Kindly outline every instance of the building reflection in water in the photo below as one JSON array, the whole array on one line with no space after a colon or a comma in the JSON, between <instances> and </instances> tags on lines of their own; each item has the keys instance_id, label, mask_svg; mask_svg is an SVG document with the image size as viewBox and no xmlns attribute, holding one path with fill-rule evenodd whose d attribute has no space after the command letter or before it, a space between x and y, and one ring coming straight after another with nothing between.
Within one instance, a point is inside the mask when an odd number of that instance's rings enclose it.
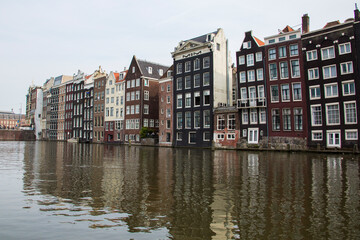
<instances>
[{"instance_id":1,"label":"building reflection in water","mask_svg":"<svg viewBox=\"0 0 360 240\"><path fill-rule=\"evenodd\" d=\"M26 143L24 157L24 191L30 201L33 196L40 206L40 210L51 212L58 217L67 216L74 224L78 221L88 221L91 228L110 227L124 227L123 231L134 233L145 233L152 234L155 230L162 229L166 237L176 239L353 239L359 239L360 201L359 160L358 156L346 155L336 155L332 156L298 153L260 152L162 148L96 145L47 142Z\"/></svg>"}]
</instances>

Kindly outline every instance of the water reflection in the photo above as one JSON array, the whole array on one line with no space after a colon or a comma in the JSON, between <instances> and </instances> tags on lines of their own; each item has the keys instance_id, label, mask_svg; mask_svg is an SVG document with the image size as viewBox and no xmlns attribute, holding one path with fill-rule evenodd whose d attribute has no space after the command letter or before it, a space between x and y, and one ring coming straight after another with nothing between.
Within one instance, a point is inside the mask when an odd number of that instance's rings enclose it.
<instances>
[{"instance_id":1,"label":"water reflection","mask_svg":"<svg viewBox=\"0 0 360 240\"><path fill-rule=\"evenodd\" d=\"M142 233L151 234L146 238L181 239L360 239L360 190L359 157L350 155L337 155L331 156L311 154L267 152L214 151L208 150L93 145L46 142L26 143L24 154L24 169L23 184L29 207L33 201L39 206L39 210L57 218L59 223L86 223L89 228L114 228L125 233Z\"/></svg>"}]
</instances>

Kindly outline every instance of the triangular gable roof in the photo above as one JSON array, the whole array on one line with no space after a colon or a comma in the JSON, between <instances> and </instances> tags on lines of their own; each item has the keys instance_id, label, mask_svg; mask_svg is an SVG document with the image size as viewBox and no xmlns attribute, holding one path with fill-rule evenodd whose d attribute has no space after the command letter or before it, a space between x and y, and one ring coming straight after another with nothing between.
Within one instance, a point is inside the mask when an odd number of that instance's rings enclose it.
<instances>
[{"instance_id":1,"label":"triangular gable roof","mask_svg":"<svg viewBox=\"0 0 360 240\"><path fill-rule=\"evenodd\" d=\"M164 73L168 67L160 64L150 62L143 60L138 60L136 59L138 65L142 75L146 77L152 78L159 79L162 75L159 74L159 71L161 68ZM149 72L149 67L153 68L152 69L152 73Z\"/></svg>"},{"instance_id":2,"label":"triangular gable roof","mask_svg":"<svg viewBox=\"0 0 360 240\"><path fill-rule=\"evenodd\" d=\"M290 32L294 31L294 29L287 25L282 31L284 33Z\"/></svg>"},{"instance_id":3,"label":"triangular gable roof","mask_svg":"<svg viewBox=\"0 0 360 240\"><path fill-rule=\"evenodd\" d=\"M256 37L254 36L252 36L254 40L257 44L259 46L264 46L265 44L265 43Z\"/></svg>"},{"instance_id":4,"label":"triangular gable roof","mask_svg":"<svg viewBox=\"0 0 360 240\"><path fill-rule=\"evenodd\" d=\"M115 72L112 74L114 74L115 80L116 81L120 80L119 79L119 73Z\"/></svg>"},{"instance_id":5,"label":"triangular gable roof","mask_svg":"<svg viewBox=\"0 0 360 240\"><path fill-rule=\"evenodd\" d=\"M323 28L326 28L334 26L341 24L340 21L337 20L337 21L328 22Z\"/></svg>"}]
</instances>

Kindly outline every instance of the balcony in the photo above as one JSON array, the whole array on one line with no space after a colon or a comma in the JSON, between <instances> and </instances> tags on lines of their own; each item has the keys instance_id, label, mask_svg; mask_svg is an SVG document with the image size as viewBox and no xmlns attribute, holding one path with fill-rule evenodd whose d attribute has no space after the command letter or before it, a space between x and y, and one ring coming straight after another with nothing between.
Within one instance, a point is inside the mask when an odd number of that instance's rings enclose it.
<instances>
[{"instance_id":1,"label":"balcony","mask_svg":"<svg viewBox=\"0 0 360 240\"><path fill-rule=\"evenodd\" d=\"M266 107L266 98L264 97L260 97L256 98L252 98L238 99L237 102L237 107L238 109L255 108Z\"/></svg>"}]
</instances>

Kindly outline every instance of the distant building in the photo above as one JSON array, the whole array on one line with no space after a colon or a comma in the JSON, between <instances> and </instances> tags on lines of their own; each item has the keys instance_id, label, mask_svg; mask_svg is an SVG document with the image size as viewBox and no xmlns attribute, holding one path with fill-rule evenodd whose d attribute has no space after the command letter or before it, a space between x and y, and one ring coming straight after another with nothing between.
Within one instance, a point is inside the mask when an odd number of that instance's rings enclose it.
<instances>
[{"instance_id":1,"label":"distant building","mask_svg":"<svg viewBox=\"0 0 360 240\"><path fill-rule=\"evenodd\" d=\"M73 93L74 87L74 80L66 83L65 103L65 122L64 129L65 139L67 140L72 138L73 136L73 109L74 103L73 99L74 97ZM80 69L78 73L79 75L80 71Z\"/></svg>"},{"instance_id":2,"label":"distant building","mask_svg":"<svg viewBox=\"0 0 360 240\"><path fill-rule=\"evenodd\" d=\"M126 82L125 91L125 128L124 132L125 142L130 142L140 143L140 130L145 127L151 130L156 134L158 133L159 123L159 108L158 95L159 79L169 67L158 64L138 59L134 56L133 57L125 81Z\"/></svg>"},{"instance_id":3,"label":"distant building","mask_svg":"<svg viewBox=\"0 0 360 240\"><path fill-rule=\"evenodd\" d=\"M93 142L96 143L103 143L104 141L104 127L105 123L104 119L105 101L105 85L107 77L106 73L100 68L98 72L94 75L94 109L93 136Z\"/></svg>"},{"instance_id":4,"label":"distant building","mask_svg":"<svg viewBox=\"0 0 360 240\"><path fill-rule=\"evenodd\" d=\"M0 111L0 129L18 129L23 125L25 124L25 119L26 115L22 114L15 114L14 112Z\"/></svg>"},{"instance_id":5,"label":"distant building","mask_svg":"<svg viewBox=\"0 0 360 240\"><path fill-rule=\"evenodd\" d=\"M173 140L174 146L187 146L208 147L212 147L214 121L216 121L213 117L213 108L217 106L229 105L230 103L232 85L230 81L231 74L229 60L229 54L227 48L227 40L222 29L218 29L217 31L184 41L179 42L172 55L174 61L173 100Z\"/></svg>"},{"instance_id":6,"label":"distant building","mask_svg":"<svg viewBox=\"0 0 360 240\"><path fill-rule=\"evenodd\" d=\"M173 123L172 125L173 119L173 66L171 66L164 74L161 78L159 82L159 123L160 121L159 128L159 146L172 146L173 138Z\"/></svg>"},{"instance_id":7,"label":"distant building","mask_svg":"<svg viewBox=\"0 0 360 240\"><path fill-rule=\"evenodd\" d=\"M94 100L94 76L101 70L97 70L91 75L85 76L84 89L84 95L83 116L83 137L81 141L86 142L92 142L93 138L93 116L94 112L93 108Z\"/></svg>"}]
</instances>

